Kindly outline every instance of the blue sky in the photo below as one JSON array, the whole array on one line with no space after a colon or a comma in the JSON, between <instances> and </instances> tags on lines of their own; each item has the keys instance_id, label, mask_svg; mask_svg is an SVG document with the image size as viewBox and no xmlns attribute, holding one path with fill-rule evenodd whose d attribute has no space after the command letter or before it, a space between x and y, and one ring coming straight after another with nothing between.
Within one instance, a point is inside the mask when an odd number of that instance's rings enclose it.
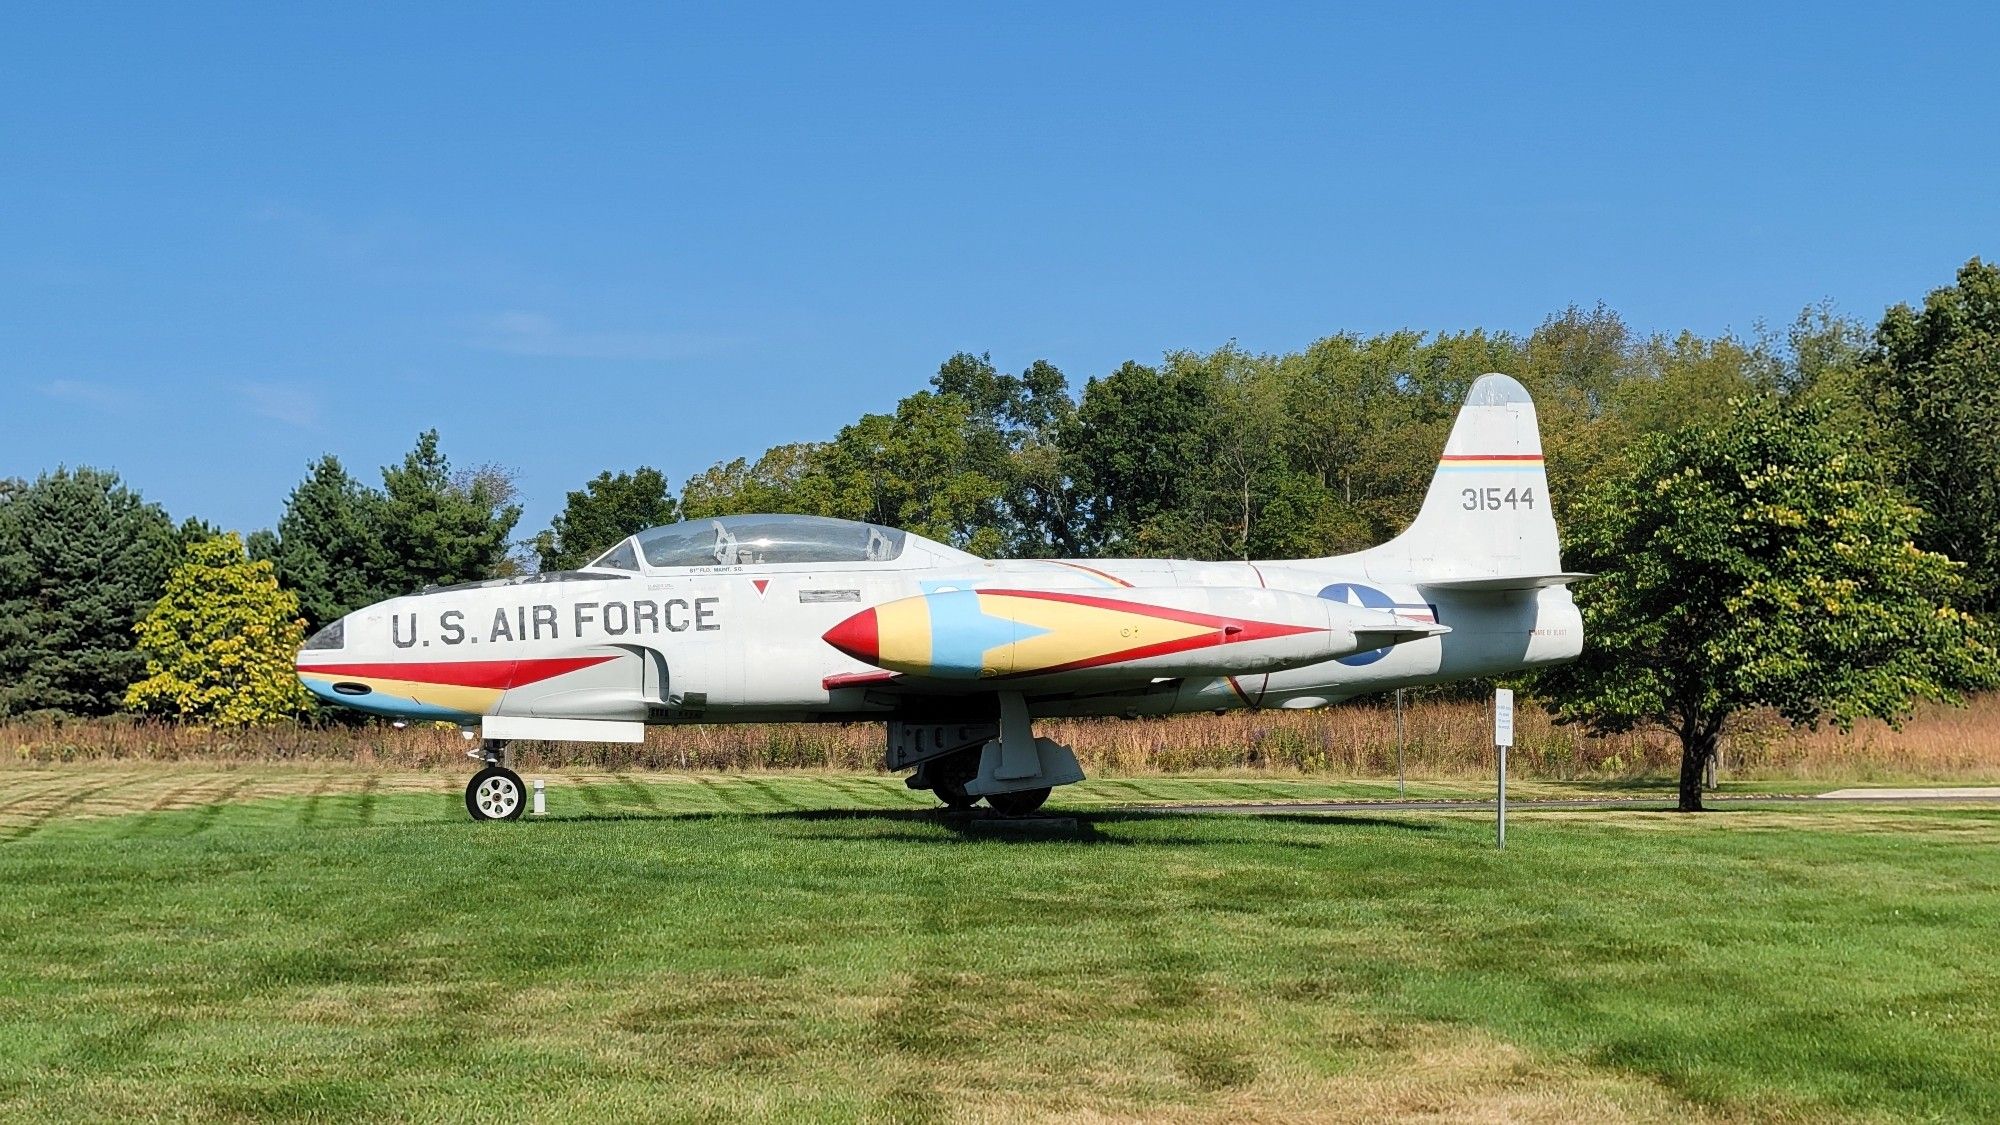
<instances>
[{"instance_id":1,"label":"blue sky","mask_svg":"<svg viewBox=\"0 0 2000 1125\"><path fill-rule=\"evenodd\" d=\"M718 459L814 438L920 387L951 351L987 351L1010 370L1042 357L1082 380L1177 347L1293 350L1336 330L1529 328L1565 304L1606 302L1640 330L1746 331L1824 299L1865 320L1946 282L1968 256L2000 256L2000 98L1990 58L2000 27L1993 5L1742 7L1062 4L970 14L955 4L839 10L839 6L11 5L0 19L0 475L30 475L63 463L110 466L171 511L245 529L271 525L311 458L330 450L367 478L435 425L455 462L517 468L533 532L597 470L654 464L678 482Z\"/></svg>"}]
</instances>

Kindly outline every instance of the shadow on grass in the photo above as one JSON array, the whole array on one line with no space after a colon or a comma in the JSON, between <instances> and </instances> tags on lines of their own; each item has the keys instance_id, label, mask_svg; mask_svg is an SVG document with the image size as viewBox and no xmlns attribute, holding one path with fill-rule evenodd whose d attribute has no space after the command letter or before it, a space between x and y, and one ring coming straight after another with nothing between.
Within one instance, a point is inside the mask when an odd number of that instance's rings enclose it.
<instances>
[{"instance_id":1,"label":"shadow on grass","mask_svg":"<svg viewBox=\"0 0 2000 1125\"><path fill-rule=\"evenodd\" d=\"M524 823L569 824L600 822L673 822L680 823L760 821L785 824L844 825L871 829L864 838L929 843L952 843L969 840L1015 844L1076 843L1131 845L1210 845L1240 842L1273 843L1267 836L1176 835L1133 838L1107 834L1103 829L1120 825L1153 824L1185 824L1197 818L1214 824L1280 823L1323 828L1384 828L1417 833L1438 832L1438 825L1386 817L1324 814L1268 814L1249 819L1227 814L1201 815L1152 810L1119 810L1008 817L982 811L956 812L940 809L826 809L759 812L655 812L587 813ZM855 839L851 834L805 833L807 839ZM921 826L943 829L948 835L903 830ZM1318 847L1317 842L1297 841L1295 846Z\"/></svg>"},{"instance_id":2,"label":"shadow on grass","mask_svg":"<svg viewBox=\"0 0 2000 1125\"><path fill-rule=\"evenodd\" d=\"M1562 786L1586 793L1604 793L1617 795L1658 793L1670 799L1678 796L1678 779L1671 776L1616 779L1579 779L1562 781ZM1783 782L1737 781L1724 778L1718 788L1704 790L1705 798L1736 798L1743 799L1805 795L1816 787L1789 785Z\"/></svg>"},{"instance_id":3,"label":"shadow on grass","mask_svg":"<svg viewBox=\"0 0 2000 1125\"><path fill-rule=\"evenodd\" d=\"M1658 792L1672 794L1678 792L1678 779L1670 777L1640 777L1634 778L1584 779L1563 780L1561 784L1566 788L1573 788L1585 792L1628 793L1633 792Z\"/></svg>"}]
</instances>

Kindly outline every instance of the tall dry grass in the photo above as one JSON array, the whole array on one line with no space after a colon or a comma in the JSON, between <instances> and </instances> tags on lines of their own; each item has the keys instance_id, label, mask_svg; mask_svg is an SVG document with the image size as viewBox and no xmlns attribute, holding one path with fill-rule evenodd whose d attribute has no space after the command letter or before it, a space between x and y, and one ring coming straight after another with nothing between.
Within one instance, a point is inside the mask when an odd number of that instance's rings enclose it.
<instances>
[{"instance_id":1,"label":"tall dry grass","mask_svg":"<svg viewBox=\"0 0 2000 1125\"><path fill-rule=\"evenodd\" d=\"M1086 769L1099 775L1254 770L1353 777L1391 777L1397 767L1395 711L1388 703L1367 703L1307 712L1238 712L1144 720L1072 720L1041 723L1037 732L1073 746ZM191 761L245 763L338 763L369 767L426 769L460 765L470 744L449 726L271 727L232 730L124 719L0 722L0 766L55 762ZM1847 734L1828 728L1797 732L1768 717L1747 717L1725 742L1724 766L1738 778L2000 780L2000 693L1976 698L1966 708L1923 707L1900 730L1869 721ZM880 767L883 731L879 725L761 725L652 728L644 744L520 744L525 762L544 768L719 770L800 769L872 770ZM1673 772L1678 752L1670 737L1656 730L1594 739L1571 727L1556 726L1538 707L1520 708L1510 768L1521 776L1554 780L1627 779ZM1403 762L1408 776L1443 778L1482 775L1491 770L1490 719L1482 703L1423 702L1405 709Z\"/></svg>"}]
</instances>

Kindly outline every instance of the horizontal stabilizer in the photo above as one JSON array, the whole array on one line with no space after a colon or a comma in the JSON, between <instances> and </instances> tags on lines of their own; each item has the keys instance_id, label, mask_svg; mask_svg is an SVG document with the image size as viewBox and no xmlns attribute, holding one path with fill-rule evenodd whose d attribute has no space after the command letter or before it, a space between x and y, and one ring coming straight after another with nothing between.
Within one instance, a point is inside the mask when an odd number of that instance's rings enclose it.
<instances>
[{"instance_id":1,"label":"horizontal stabilizer","mask_svg":"<svg viewBox=\"0 0 2000 1125\"><path fill-rule=\"evenodd\" d=\"M1419 584L1424 587L1471 592L1491 592L1524 591L1564 585L1594 576L1587 573L1564 572L1538 575L1520 575L1456 579L1422 579Z\"/></svg>"}]
</instances>

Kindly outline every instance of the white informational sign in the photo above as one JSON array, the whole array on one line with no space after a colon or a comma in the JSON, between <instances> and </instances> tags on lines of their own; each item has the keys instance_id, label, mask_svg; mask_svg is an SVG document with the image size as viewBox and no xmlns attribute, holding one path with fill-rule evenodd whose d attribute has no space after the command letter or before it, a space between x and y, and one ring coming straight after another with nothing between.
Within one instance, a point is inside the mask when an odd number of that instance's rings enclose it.
<instances>
[{"instance_id":1,"label":"white informational sign","mask_svg":"<svg viewBox=\"0 0 2000 1125\"><path fill-rule=\"evenodd\" d=\"M1501 747L1511 747L1514 740L1514 694L1511 689L1499 688L1494 691L1494 745Z\"/></svg>"}]
</instances>

